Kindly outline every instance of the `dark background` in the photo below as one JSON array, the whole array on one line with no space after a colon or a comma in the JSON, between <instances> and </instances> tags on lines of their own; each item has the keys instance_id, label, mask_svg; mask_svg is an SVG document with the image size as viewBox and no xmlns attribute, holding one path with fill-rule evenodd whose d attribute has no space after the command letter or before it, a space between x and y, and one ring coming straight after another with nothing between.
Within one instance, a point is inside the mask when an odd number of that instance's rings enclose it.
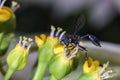
<instances>
[{"instance_id":1,"label":"dark background","mask_svg":"<svg viewBox=\"0 0 120 80\"><path fill-rule=\"evenodd\" d=\"M72 4L71 6L68 1L66 3L62 0L61 1L63 1L64 5L60 3L61 2L59 0L55 2L55 0L51 0L51 2L47 0L44 1L40 0L17 0L20 5L21 5L19 9L15 12L17 19L17 23L15 31L17 35L17 33L33 34L36 33L50 32L50 25L53 25L57 27L61 27L65 30L66 30L68 34L73 34L76 20L80 14L82 14L84 15L86 20L85 23L84 27L77 33L79 35L92 34L99 38L101 41L105 41L109 42L116 43L120 44L120 18L119 9L117 8L119 5L119 3L117 7L114 2L111 2L111 0L98 0L98 2L90 3L92 4L87 4L87 2L82 4L82 3L77 6L78 7L73 6L74 2L74 0L70 3ZM10 5L11 0L7 1L6 5L10 6L11 4ZM75 2L75 6L77 3L78 2ZM76 8L73 8L74 7Z\"/></svg>"}]
</instances>

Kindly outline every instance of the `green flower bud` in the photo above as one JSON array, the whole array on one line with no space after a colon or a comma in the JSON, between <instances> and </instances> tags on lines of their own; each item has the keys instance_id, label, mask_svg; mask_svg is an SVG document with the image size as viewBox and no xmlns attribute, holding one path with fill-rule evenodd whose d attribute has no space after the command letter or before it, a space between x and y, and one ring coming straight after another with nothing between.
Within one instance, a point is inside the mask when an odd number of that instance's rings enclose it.
<instances>
[{"instance_id":1,"label":"green flower bud","mask_svg":"<svg viewBox=\"0 0 120 80\"><path fill-rule=\"evenodd\" d=\"M3 6L6 0L4 0L0 2L0 32L8 33L13 32L14 28L15 30L16 22L16 18L14 12L19 6L19 5L15 2L13 0L11 8L4 6Z\"/></svg>"},{"instance_id":2,"label":"green flower bud","mask_svg":"<svg viewBox=\"0 0 120 80\"><path fill-rule=\"evenodd\" d=\"M22 70L26 65L28 60L29 49L30 49L32 43L32 39L31 38L21 37L20 38L19 43L15 46L16 47L12 49L9 53L7 57L7 63L9 67L9 68L5 76L4 75L4 80L9 80L13 73L18 70Z\"/></svg>"},{"instance_id":3,"label":"green flower bud","mask_svg":"<svg viewBox=\"0 0 120 80\"><path fill-rule=\"evenodd\" d=\"M63 54L57 54L59 55L55 55L52 59L50 63L49 70L52 75L56 77L57 80L60 80L72 70L73 62L73 60L71 59L66 58Z\"/></svg>"},{"instance_id":4,"label":"green flower bud","mask_svg":"<svg viewBox=\"0 0 120 80\"><path fill-rule=\"evenodd\" d=\"M51 58L54 54L53 50L56 45L60 43L60 39L61 39L65 32L60 33L62 34L58 37L58 36L61 30L62 31L62 29L58 27L58 29L55 35L55 27L53 26L51 26L51 31L50 36L45 37L47 36L45 34L41 34L40 37L36 36L35 37L36 44L38 45L39 49L39 60L43 62L49 62Z\"/></svg>"},{"instance_id":5,"label":"green flower bud","mask_svg":"<svg viewBox=\"0 0 120 80\"><path fill-rule=\"evenodd\" d=\"M51 26L51 31L50 36L45 37L47 36L44 34L43 34L39 36L35 36L35 41L38 47L39 47L38 56L38 64L36 72L34 78L33 76L33 80L42 80L44 73L49 62L54 55L54 51L53 50L56 45L60 43L60 39L62 38L65 33L65 31L60 34L60 33L62 30L62 29L58 27L57 30L56 35L55 32L56 28L53 26Z\"/></svg>"},{"instance_id":6,"label":"green flower bud","mask_svg":"<svg viewBox=\"0 0 120 80\"><path fill-rule=\"evenodd\" d=\"M75 54L78 53L78 48L77 47L73 48L72 47L69 51L68 49L65 45L61 44L63 45L57 45L54 50L54 53L56 53L55 57L54 55L49 64L49 70L52 76L51 75L51 80L54 80L56 77L56 80L60 80L68 74L77 67L78 63L79 55Z\"/></svg>"},{"instance_id":7,"label":"green flower bud","mask_svg":"<svg viewBox=\"0 0 120 80\"><path fill-rule=\"evenodd\" d=\"M24 68L27 63L28 59L29 49L30 48L32 43L32 39L31 38L21 37L20 38L19 42L15 47L15 48L10 51L7 57L7 63L10 69L16 70L20 70Z\"/></svg>"}]
</instances>

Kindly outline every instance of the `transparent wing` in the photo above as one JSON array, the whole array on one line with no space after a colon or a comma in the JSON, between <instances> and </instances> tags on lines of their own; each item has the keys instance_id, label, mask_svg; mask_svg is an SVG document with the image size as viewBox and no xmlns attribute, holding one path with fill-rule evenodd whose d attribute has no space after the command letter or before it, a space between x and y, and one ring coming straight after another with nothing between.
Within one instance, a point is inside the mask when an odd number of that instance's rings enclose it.
<instances>
[{"instance_id":1,"label":"transparent wing","mask_svg":"<svg viewBox=\"0 0 120 80\"><path fill-rule=\"evenodd\" d=\"M75 22L75 27L74 34L75 34L84 26L85 22L85 16L84 15L80 15L77 19L76 24Z\"/></svg>"}]
</instances>

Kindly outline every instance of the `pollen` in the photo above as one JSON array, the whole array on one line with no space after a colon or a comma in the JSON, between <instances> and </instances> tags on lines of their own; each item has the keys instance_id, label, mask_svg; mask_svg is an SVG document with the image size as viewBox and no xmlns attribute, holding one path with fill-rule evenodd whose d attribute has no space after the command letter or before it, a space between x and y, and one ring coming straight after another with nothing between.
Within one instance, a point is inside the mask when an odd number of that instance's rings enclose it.
<instances>
[{"instance_id":1,"label":"pollen","mask_svg":"<svg viewBox=\"0 0 120 80\"><path fill-rule=\"evenodd\" d=\"M63 31L63 29L59 27L57 27L57 30L52 24L51 27L50 37L59 39L61 42L61 40L66 32L67 31Z\"/></svg>"},{"instance_id":2,"label":"pollen","mask_svg":"<svg viewBox=\"0 0 120 80\"><path fill-rule=\"evenodd\" d=\"M16 1L15 1L10 2L12 3L11 8L14 13L20 6Z\"/></svg>"},{"instance_id":3,"label":"pollen","mask_svg":"<svg viewBox=\"0 0 120 80\"><path fill-rule=\"evenodd\" d=\"M57 29L56 36L56 38L63 29L59 27Z\"/></svg>"},{"instance_id":4,"label":"pollen","mask_svg":"<svg viewBox=\"0 0 120 80\"><path fill-rule=\"evenodd\" d=\"M102 79L106 79L113 78L115 75L115 71L111 68L107 67L109 66L109 62L105 63L107 64L103 64L103 66L101 70L100 68L99 75Z\"/></svg>"},{"instance_id":5,"label":"pollen","mask_svg":"<svg viewBox=\"0 0 120 80\"><path fill-rule=\"evenodd\" d=\"M20 47L26 48L24 49L29 50L33 42L34 41L30 38L28 38L24 36L22 37L21 35L19 38L19 43L18 44L22 46Z\"/></svg>"},{"instance_id":6,"label":"pollen","mask_svg":"<svg viewBox=\"0 0 120 80\"><path fill-rule=\"evenodd\" d=\"M51 31L50 36L53 37L54 37L55 27L53 26L51 26Z\"/></svg>"}]
</instances>

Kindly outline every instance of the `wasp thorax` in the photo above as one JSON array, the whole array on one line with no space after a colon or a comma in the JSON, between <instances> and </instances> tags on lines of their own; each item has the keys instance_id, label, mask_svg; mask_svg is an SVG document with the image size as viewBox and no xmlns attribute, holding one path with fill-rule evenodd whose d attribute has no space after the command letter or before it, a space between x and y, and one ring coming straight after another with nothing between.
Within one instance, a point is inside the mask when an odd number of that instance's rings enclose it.
<instances>
[{"instance_id":1,"label":"wasp thorax","mask_svg":"<svg viewBox=\"0 0 120 80\"><path fill-rule=\"evenodd\" d=\"M67 31L63 31L63 29L59 27L58 26L56 31L56 28L53 26L51 26L51 30L50 37L54 37L59 39L60 41L62 38L66 32Z\"/></svg>"},{"instance_id":2,"label":"wasp thorax","mask_svg":"<svg viewBox=\"0 0 120 80\"><path fill-rule=\"evenodd\" d=\"M20 36L19 39L19 43L22 47L27 49L28 50L29 50L32 44L33 40L30 38Z\"/></svg>"}]
</instances>

